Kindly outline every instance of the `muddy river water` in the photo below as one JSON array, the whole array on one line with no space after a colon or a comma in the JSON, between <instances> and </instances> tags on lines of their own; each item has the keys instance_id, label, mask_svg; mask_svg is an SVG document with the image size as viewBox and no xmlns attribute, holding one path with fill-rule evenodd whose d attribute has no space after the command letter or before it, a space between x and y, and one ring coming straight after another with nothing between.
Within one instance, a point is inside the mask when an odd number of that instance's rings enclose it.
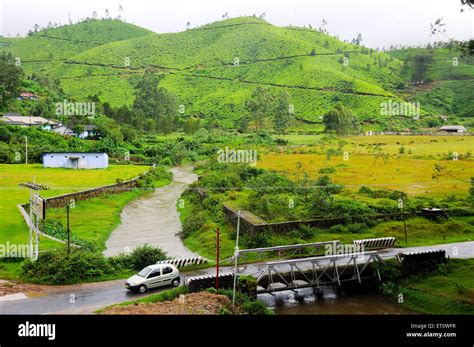
<instances>
[{"instance_id":1,"label":"muddy river water","mask_svg":"<svg viewBox=\"0 0 474 347\"><path fill-rule=\"evenodd\" d=\"M190 165L172 168L173 180L169 185L155 189L153 193L139 198L129 203L123 210L121 214L121 223L112 233L106 244L106 249L103 255L110 256L116 255L122 252L130 251L140 245L147 244L158 247L165 251L169 257L188 257L196 255L184 246L177 234L181 229L181 224L179 218L179 214L176 208L177 201L188 185L197 180L197 175L193 173L193 169Z\"/></svg>"},{"instance_id":2,"label":"muddy river water","mask_svg":"<svg viewBox=\"0 0 474 347\"><path fill-rule=\"evenodd\" d=\"M296 293L290 291L278 292L273 295L267 294L259 295L259 299L263 301L278 315L289 315L293 314L302 315L351 314L415 314L415 312L405 308L395 302L391 301L375 291L361 294L348 294L338 291L336 287L327 286L322 288L317 296L312 288L301 289Z\"/></svg>"}]
</instances>

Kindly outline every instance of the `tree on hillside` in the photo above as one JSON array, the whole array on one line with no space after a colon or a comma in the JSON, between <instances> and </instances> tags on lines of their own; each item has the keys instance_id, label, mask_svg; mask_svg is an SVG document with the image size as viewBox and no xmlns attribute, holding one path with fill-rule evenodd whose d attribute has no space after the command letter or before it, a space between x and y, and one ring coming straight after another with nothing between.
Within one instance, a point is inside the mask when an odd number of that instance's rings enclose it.
<instances>
[{"instance_id":1,"label":"tree on hillside","mask_svg":"<svg viewBox=\"0 0 474 347\"><path fill-rule=\"evenodd\" d=\"M274 99L267 89L261 87L257 87L252 94L251 99L246 102L245 106L251 117L255 122L258 129L262 128L264 121L265 117L271 114Z\"/></svg>"},{"instance_id":2,"label":"tree on hillside","mask_svg":"<svg viewBox=\"0 0 474 347\"><path fill-rule=\"evenodd\" d=\"M468 40L470 41L458 42L457 44L464 56L473 56L474 54L474 40Z\"/></svg>"},{"instance_id":3,"label":"tree on hillside","mask_svg":"<svg viewBox=\"0 0 474 347\"><path fill-rule=\"evenodd\" d=\"M145 121L146 126L146 130L151 131L155 130L164 133L170 133L176 125L178 110L175 97L165 89L159 86L160 79L155 76L151 70L146 70L142 78L138 83L135 89L135 100L133 106L133 111L138 117L142 117Z\"/></svg>"},{"instance_id":4,"label":"tree on hillside","mask_svg":"<svg viewBox=\"0 0 474 347\"><path fill-rule=\"evenodd\" d=\"M340 135L344 135L358 133L360 130L360 124L356 116L352 112L351 110L346 108L342 104L338 104L325 115L323 119L325 126L325 131L333 131Z\"/></svg>"},{"instance_id":5,"label":"tree on hillside","mask_svg":"<svg viewBox=\"0 0 474 347\"><path fill-rule=\"evenodd\" d=\"M15 64L15 60L11 54L2 53L0 56L0 109L7 103L7 100L17 96L18 92L21 82L21 78L23 74L22 69Z\"/></svg>"},{"instance_id":6,"label":"tree on hillside","mask_svg":"<svg viewBox=\"0 0 474 347\"><path fill-rule=\"evenodd\" d=\"M282 91L276 96L275 101L273 116L273 124L276 131L280 133L284 133L290 124L291 120L293 119L293 115L290 112L289 108L288 95L286 91Z\"/></svg>"},{"instance_id":7,"label":"tree on hillside","mask_svg":"<svg viewBox=\"0 0 474 347\"><path fill-rule=\"evenodd\" d=\"M355 37L352 41L352 43L356 45L360 45L363 39L361 33L359 33L356 38Z\"/></svg>"},{"instance_id":8,"label":"tree on hillside","mask_svg":"<svg viewBox=\"0 0 474 347\"><path fill-rule=\"evenodd\" d=\"M422 82L426 79L426 74L429 68L433 61L433 59L432 55L424 53L413 55L415 56L411 57L411 61L413 69L412 80L414 82Z\"/></svg>"}]
</instances>

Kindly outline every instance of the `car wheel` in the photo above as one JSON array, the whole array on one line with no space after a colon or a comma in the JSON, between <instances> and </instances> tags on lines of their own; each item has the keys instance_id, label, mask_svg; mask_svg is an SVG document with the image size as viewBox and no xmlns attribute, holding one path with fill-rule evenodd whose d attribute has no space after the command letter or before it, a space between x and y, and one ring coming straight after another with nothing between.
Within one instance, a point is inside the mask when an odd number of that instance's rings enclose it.
<instances>
[{"instance_id":1,"label":"car wheel","mask_svg":"<svg viewBox=\"0 0 474 347\"><path fill-rule=\"evenodd\" d=\"M179 278L175 278L174 280L173 278L172 285L174 287L175 287L179 286L180 282L180 279Z\"/></svg>"},{"instance_id":2,"label":"car wheel","mask_svg":"<svg viewBox=\"0 0 474 347\"><path fill-rule=\"evenodd\" d=\"M145 285L141 285L138 289L139 293L145 293L147 291L147 287Z\"/></svg>"}]
</instances>

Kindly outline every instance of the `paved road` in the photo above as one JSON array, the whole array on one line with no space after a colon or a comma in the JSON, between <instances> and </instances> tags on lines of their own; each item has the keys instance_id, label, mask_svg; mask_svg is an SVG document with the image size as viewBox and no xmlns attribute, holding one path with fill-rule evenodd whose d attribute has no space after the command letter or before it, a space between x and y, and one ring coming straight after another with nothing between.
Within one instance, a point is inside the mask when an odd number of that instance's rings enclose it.
<instances>
[{"instance_id":1,"label":"paved road","mask_svg":"<svg viewBox=\"0 0 474 347\"><path fill-rule=\"evenodd\" d=\"M7 302L0 302L0 314L48 314L52 313L61 314L77 314L92 313L96 310L109 305L135 299L158 292L159 291L152 291L145 294L136 294L128 292L123 286L124 280L112 281L69 286L65 286L60 292L46 296ZM417 251L429 249L444 249L451 258L474 258L474 241L431 246L415 247L400 249L390 249L380 252L381 258L390 258L395 256L399 252L403 250L404 252ZM239 266L239 272L246 274L256 273L265 266L261 263ZM191 272L186 276L193 276L205 274L214 274L215 268L209 268ZM232 267L223 267L222 272L232 271ZM71 302L71 295L75 295L75 302Z\"/></svg>"},{"instance_id":2,"label":"paved road","mask_svg":"<svg viewBox=\"0 0 474 347\"><path fill-rule=\"evenodd\" d=\"M188 185L197 180L197 175L193 173L193 168L190 166L172 168L173 180L169 185L158 188L151 194L133 201L124 208L121 215L121 223L112 233L106 244L105 256L109 256L116 255L127 250L131 251L138 246L148 243L148 244L159 247L163 250L171 257L190 257L197 256L184 246L181 240L177 235L181 230L181 224L179 218L179 214L176 208L177 201Z\"/></svg>"}]
</instances>

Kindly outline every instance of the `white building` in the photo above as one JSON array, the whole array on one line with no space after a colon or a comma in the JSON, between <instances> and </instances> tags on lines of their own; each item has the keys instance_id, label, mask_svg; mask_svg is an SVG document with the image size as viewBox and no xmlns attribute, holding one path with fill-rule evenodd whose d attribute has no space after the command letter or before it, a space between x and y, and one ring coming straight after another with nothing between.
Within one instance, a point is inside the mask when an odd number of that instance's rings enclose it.
<instances>
[{"instance_id":1,"label":"white building","mask_svg":"<svg viewBox=\"0 0 474 347\"><path fill-rule=\"evenodd\" d=\"M28 127L33 126L40 127L46 130L49 130L56 126L58 126L61 124L59 122L41 117L33 116L23 116L17 113L8 113L3 116L0 120L7 125L12 125L24 127Z\"/></svg>"},{"instance_id":2,"label":"white building","mask_svg":"<svg viewBox=\"0 0 474 347\"><path fill-rule=\"evenodd\" d=\"M464 126L456 125L446 125L439 128L440 133L441 132L449 132L462 133L467 132L467 130Z\"/></svg>"},{"instance_id":3,"label":"white building","mask_svg":"<svg viewBox=\"0 0 474 347\"><path fill-rule=\"evenodd\" d=\"M51 168L60 168L83 169L102 169L108 167L108 155L105 153L66 152L62 153L43 153L43 166Z\"/></svg>"}]
</instances>

